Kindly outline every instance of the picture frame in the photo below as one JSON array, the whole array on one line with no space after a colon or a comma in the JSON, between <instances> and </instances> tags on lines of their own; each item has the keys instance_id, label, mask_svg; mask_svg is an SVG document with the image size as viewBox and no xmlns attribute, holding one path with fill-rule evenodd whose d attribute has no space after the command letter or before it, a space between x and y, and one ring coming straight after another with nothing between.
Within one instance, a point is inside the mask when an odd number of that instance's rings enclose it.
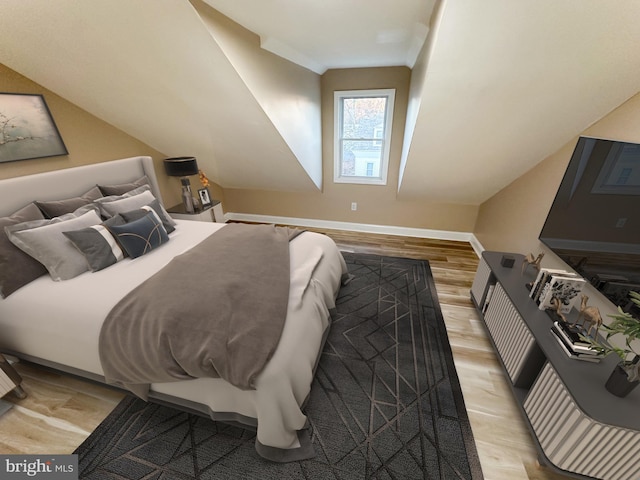
<instances>
[{"instance_id":1,"label":"picture frame","mask_svg":"<svg viewBox=\"0 0 640 480\"><path fill-rule=\"evenodd\" d=\"M205 188L198 189L198 198L201 204L203 209L207 208L212 206L212 200L209 191L209 189L205 187Z\"/></svg>"},{"instance_id":2,"label":"picture frame","mask_svg":"<svg viewBox=\"0 0 640 480\"><path fill-rule=\"evenodd\" d=\"M68 151L57 128L43 95L35 94L0 93L0 163L39 158L68 155Z\"/></svg>"}]
</instances>

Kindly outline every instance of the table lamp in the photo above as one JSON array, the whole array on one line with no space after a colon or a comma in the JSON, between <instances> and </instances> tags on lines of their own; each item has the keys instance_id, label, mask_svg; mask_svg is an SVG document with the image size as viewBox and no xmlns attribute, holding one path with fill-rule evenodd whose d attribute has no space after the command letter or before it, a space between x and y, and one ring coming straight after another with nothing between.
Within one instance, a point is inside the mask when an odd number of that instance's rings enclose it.
<instances>
[{"instance_id":1,"label":"table lamp","mask_svg":"<svg viewBox=\"0 0 640 480\"><path fill-rule=\"evenodd\" d=\"M196 159L197 158L185 156L186 157L176 157L166 158L164 161L165 170L167 175L181 177L182 191L182 198L186 213L195 213L195 208L189 179L188 177L192 175L197 175L199 171Z\"/></svg>"}]
</instances>

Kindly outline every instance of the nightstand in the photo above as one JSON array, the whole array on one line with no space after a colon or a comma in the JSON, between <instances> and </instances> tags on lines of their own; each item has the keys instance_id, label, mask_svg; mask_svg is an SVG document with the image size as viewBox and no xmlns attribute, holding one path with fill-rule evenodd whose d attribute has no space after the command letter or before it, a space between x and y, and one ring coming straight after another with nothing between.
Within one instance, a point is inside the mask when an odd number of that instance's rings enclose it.
<instances>
[{"instance_id":1,"label":"nightstand","mask_svg":"<svg viewBox=\"0 0 640 480\"><path fill-rule=\"evenodd\" d=\"M183 204L179 204L169 208L167 210L171 217L175 219L224 223L224 214L223 214L221 202L217 200L213 200L212 205L202 209L200 209L193 213L187 213Z\"/></svg>"},{"instance_id":2,"label":"nightstand","mask_svg":"<svg viewBox=\"0 0 640 480\"><path fill-rule=\"evenodd\" d=\"M0 354L0 398L11 391L13 391L16 396L21 399L26 397L26 394L20 385L22 382L22 378L18 373L2 354ZM0 415L10 408L13 404L0 400Z\"/></svg>"}]
</instances>

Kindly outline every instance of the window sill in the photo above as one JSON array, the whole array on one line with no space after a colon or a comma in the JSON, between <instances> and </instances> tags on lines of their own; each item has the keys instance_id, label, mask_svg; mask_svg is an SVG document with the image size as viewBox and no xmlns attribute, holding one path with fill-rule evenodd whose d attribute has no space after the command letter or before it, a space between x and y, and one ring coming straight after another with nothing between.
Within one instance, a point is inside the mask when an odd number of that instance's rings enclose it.
<instances>
[{"instance_id":1,"label":"window sill","mask_svg":"<svg viewBox=\"0 0 640 480\"><path fill-rule=\"evenodd\" d=\"M387 184L386 180L378 178L358 177L339 177L334 179L334 183L343 184L353 184L374 185L378 185L383 186Z\"/></svg>"}]
</instances>

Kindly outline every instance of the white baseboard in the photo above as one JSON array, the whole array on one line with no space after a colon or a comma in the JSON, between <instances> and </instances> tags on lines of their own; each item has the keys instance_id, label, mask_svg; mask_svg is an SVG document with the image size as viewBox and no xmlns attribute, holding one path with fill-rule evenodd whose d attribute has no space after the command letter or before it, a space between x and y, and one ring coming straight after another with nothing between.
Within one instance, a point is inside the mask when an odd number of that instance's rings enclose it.
<instances>
[{"instance_id":1,"label":"white baseboard","mask_svg":"<svg viewBox=\"0 0 640 480\"><path fill-rule=\"evenodd\" d=\"M289 225L303 227L311 227L379 234L394 235L457 241L465 241L470 243L475 252L479 257L484 249L473 233L437 230L417 228L394 226L367 224L324 220L250 214L227 212L225 215L225 220L243 221L261 223L271 223Z\"/></svg>"}]
</instances>

